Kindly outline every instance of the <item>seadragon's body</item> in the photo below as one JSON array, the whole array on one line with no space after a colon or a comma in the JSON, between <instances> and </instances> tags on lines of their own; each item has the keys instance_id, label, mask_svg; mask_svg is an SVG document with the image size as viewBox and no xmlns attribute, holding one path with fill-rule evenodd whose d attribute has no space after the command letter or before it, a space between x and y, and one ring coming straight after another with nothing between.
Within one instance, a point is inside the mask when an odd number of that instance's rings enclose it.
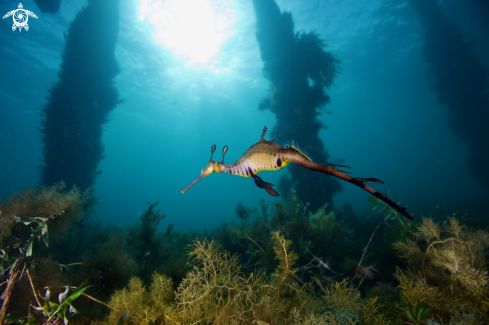
<instances>
[{"instance_id":1,"label":"seadragon's body","mask_svg":"<svg viewBox=\"0 0 489 325\"><path fill-rule=\"evenodd\" d=\"M264 137L267 131L265 126L260 141L251 146L234 164L224 164L224 157L228 147L223 147L223 157L222 162L217 162L212 160L212 156L216 148L214 144L211 149L211 158L207 166L201 172L201 176L180 192L184 193L196 183L204 177L216 172L221 173L227 173L244 177L252 177L258 187L266 189L269 194L273 196L280 195L272 188L273 184L265 182L257 175L260 171L271 171L284 168L289 163L293 163L309 169L328 174L353 184L370 193L390 206L409 219L413 220L412 216L406 212L406 208L400 206L388 198L386 194L380 193L365 184L369 182L384 183L376 178L358 178L352 177L334 167L350 168L342 165L324 165L314 162L296 148L288 146L283 148L274 142L279 138L269 141L265 140Z\"/></svg>"}]
</instances>

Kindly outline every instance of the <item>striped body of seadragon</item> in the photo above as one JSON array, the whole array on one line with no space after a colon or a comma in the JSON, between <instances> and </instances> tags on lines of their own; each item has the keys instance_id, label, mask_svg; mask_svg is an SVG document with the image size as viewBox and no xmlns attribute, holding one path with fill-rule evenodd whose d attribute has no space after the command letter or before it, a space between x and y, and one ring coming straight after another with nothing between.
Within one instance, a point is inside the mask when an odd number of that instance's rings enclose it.
<instances>
[{"instance_id":1,"label":"striped body of seadragon","mask_svg":"<svg viewBox=\"0 0 489 325\"><path fill-rule=\"evenodd\" d=\"M206 167L202 169L200 177L180 192L184 193L203 178L215 172L222 173L223 172L244 177L252 177L259 188L264 188L270 195L275 196L279 195L273 188L273 184L265 182L256 174L262 171L271 171L284 168L289 163L293 163L312 170L328 174L353 184L359 187L373 195L412 221L414 219L407 211L405 207L400 206L388 198L386 194L378 192L366 184L370 182L385 183L375 178L359 178L352 177L334 167L345 168L351 168L343 165L324 165L314 162L299 150L291 146L282 147L275 143L279 138L268 141L264 139L267 129L265 126L260 141L251 146L234 164L224 164L224 157L228 149L226 145L222 152L223 157L221 162L217 162L212 160L213 153L215 152L216 145L211 146L211 157Z\"/></svg>"}]
</instances>

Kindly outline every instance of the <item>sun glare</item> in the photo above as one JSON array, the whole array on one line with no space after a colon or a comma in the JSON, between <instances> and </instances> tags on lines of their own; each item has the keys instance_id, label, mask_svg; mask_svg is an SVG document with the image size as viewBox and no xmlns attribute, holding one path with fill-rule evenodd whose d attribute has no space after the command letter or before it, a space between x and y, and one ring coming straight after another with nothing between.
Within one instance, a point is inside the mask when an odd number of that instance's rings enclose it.
<instances>
[{"instance_id":1,"label":"sun glare","mask_svg":"<svg viewBox=\"0 0 489 325\"><path fill-rule=\"evenodd\" d=\"M236 14L230 1L204 0L141 0L139 7L139 18L152 26L152 35L155 41L173 54L175 58L181 60L187 67L200 68L207 68L212 66L222 46L227 39L235 33L233 27L236 21Z\"/></svg>"}]
</instances>

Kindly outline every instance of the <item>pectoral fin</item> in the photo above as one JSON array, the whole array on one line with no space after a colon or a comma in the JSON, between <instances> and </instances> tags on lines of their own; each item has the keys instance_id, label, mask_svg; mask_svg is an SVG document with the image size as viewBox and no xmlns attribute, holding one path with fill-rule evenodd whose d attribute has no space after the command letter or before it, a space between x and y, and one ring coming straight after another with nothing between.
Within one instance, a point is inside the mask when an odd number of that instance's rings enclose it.
<instances>
[{"instance_id":1,"label":"pectoral fin","mask_svg":"<svg viewBox=\"0 0 489 325\"><path fill-rule=\"evenodd\" d=\"M264 182L260 177L256 175L252 175L256 185L260 188L264 188L270 195L275 196L279 196L279 194L272 188L274 185L270 183Z\"/></svg>"},{"instance_id":2,"label":"pectoral fin","mask_svg":"<svg viewBox=\"0 0 489 325\"><path fill-rule=\"evenodd\" d=\"M279 196L279 195L272 187L268 187L266 188L265 188L268 193L272 196Z\"/></svg>"},{"instance_id":3,"label":"pectoral fin","mask_svg":"<svg viewBox=\"0 0 489 325\"><path fill-rule=\"evenodd\" d=\"M273 187L273 184L265 182L258 176L256 175L252 175L252 176L254 180L256 185L260 188L269 188Z\"/></svg>"}]
</instances>

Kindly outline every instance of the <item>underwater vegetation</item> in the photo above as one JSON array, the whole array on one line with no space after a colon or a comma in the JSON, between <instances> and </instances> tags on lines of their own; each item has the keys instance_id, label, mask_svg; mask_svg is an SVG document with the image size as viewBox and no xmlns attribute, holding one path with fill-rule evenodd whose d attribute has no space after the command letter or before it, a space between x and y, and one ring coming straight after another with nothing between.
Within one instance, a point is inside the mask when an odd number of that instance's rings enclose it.
<instances>
[{"instance_id":1,"label":"underwater vegetation","mask_svg":"<svg viewBox=\"0 0 489 325\"><path fill-rule=\"evenodd\" d=\"M93 207L93 196L88 190L83 192L75 187L68 191L63 183L50 186L42 186L36 189L27 189L13 195L0 203L1 258L0 274L6 286L1 297L3 304L2 313L8 312L9 318L31 315L36 322L42 319L41 312L50 316L60 313L50 307L46 310L43 304L43 300L50 290L51 301L50 306L59 302L55 298L69 288L76 289L71 284L84 288L80 284L88 282L98 299L107 300L114 291L125 286L131 277L138 275L150 283L152 273L156 270L167 274L177 281L183 277L186 270L186 254L182 248L187 246L195 236L188 234L179 235L172 230L174 225L169 224L165 233L157 233L157 225L164 217L155 208L157 204L149 204L149 208L140 216L140 221L132 227L124 230L112 227L104 227L90 220L89 216ZM83 297L75 300L76 309L83 315L85 321L95 319L106 312L106 306L96 303L83 292ZM71 291L64 294L67 299L76 292ZM68 300L64 305L67 309L72 302ZM36 314L32 308L42 308Z\"/></svg>"},{"instance_id":2,"label":"underwater vegetation","mask_svg":"<svg viewBox=\"0 0 489 325\"><path fill-rule=\"evenodd\" d=\"M314 212L308 203L304 203L294 194L279 202L271 203L261 200L258 208L251 209L240 204L235 208L239 223L225 223L213 233L214 238L227 250L234 254L239 254L242 264L250 270L259 265L270 271L276 268L273 250L272 231L279 231L287 238L293 242L293 250L299 254L298 264L301 265L300 271L301 279L305 282L314 277L324 285L328 285L336 279L350 278L351 282L361 282L373 284L377 281L384 281L392 285L392 273L396 270L392 260L396 258L394 250L391 246L393 241L403 237L412 224L396 211L375 197L370 197L371 205L383 214L363 219L351 218L349 209L332 211L326 204Z\"/></svg>"},{"instance_id":3,"label":"underwater vegetation","mask_svg":"<svg viewBox=\"0 0 489 325\"><path fill-rule=\"evenodd\" d=\"M44 186L37 189L26 189L12 196L0 203L1 247L2 258L0 268L5 287L1 297L3 303L0 315L0 323L4 323L7 311L28 310L33 297L37 304L37 308L41 307L36 289L46 285L58 288L62 286L57 280L49 274L42 274L33 270L38 264L45 263L52 272L52 267L68 267L48 259L41 259L49 245L56 245L66 240L73 224L84 218L87 213L85 202L90 201L91 193L87 191L82 192L76 187L66 192L64 184L58 184L50 187ZM59 304L52 312L58 315L63 308L63 316L66 311L64 307L58 310ZM64 304L65 308L71 304L69 299ZM7 314L7 320L11 318Z\"/></svg>"},{"instance_id":4,"label":"underwater vegetation","mask_svg":"<svg viewBox=\"0 0 489 325\"><path fill-rule=\"evenodd\" d=\"M375 298L362 300L358 291L351 287L344 281L322 289L320 297L316 297L310 285L299 284L297 275L298 269L294 267L297 256L290 248L291 242L283 237L279 232L273 232L275 258L280 262L274 272L267 274L262 270L246 274L242 272L236 255L232 255L216 245L214 241L196 240L190 247L189 254L195 265L175 291L171 281L168 277L155 273L149 290L145 289L138 278L131 279L128 287L114 294L109 304L112 309L109 319L109 324L116 324L129 312L124 324L212 324L343 324L351 323L355 319L367 324L385 324L383 316L378 314L378 306Z\"/></svg>"},{"instance_id":5,"label":"underwater vegetation","mask_svg":"<svg viewBox=\"0 0 489 325\"><path fill-rule=\"evenodd\" d=\"M16 217L23 216L28 216L34 218L51 218L50 227L60 234L67 232L73 223L82 219L90 212L88 202L92 202L92 194L88 189L82 192L79 188L75 187L68 190L64 183L58 183L51 186L42 186L38 188L28 188L18 192L9 197L0 203L1 218L0 219L0 234L3 238L7 238L16 228L11 227ZM62 213L62 217L58 218L59 214Z\"/></svg>"},{"instance_id":6,"label":"underwater vegetation","mask_svg":"<svg viewBox=\"0 0 489 325\"><path fill-rule=\"evenodd\" d=\"M189 249L189 259L194 266L179 285L172 282L170 278L154 272L152 284L146 289L139 278L132 278L128 286L113 295L109 304L112 308L109 318L109 324L117 324L124 319L124 324L360 324L484 324L488 317L488 302L487 249L489 245L489 233L483 230L471 231L453 218L447 218L443 231L431 218L422 218L421 222L415 226L401 225L406 239L391 244L402 258L408 261L403 270L399 267L392 274L397 280L397 288L380 283L365 287L366 270L358 282L334 273L327 284L316 275L305 280L301 259L304 253L293 249L294 243L279 231L269 231L270 254L266 254L275 261L273 267L263 268L257 263L251 268L241 261L242 257L231 253L219 246L215 240L196 239ZM251 211L241 205L236 208L243 221L251 220ZM244 239L259 250L264 250L261 243L248 236ZM315 217L324 218L324 208ZM267 209L266 204L262 202L261 209ZM392 212L386 211L386 215L392 216Z\"/></svg>"},{"instance_id":7,"label":"underwater vegetation","mask_svg":"<svg viewBox=\"0 0 489 325\"><path fill-rule=\"evenodd\" d=\"M288 200L271 204L263 200L259 202L259 209L250 209L240 204L236 208L237 215L240 220L239 224L225 224L215 232L214 237L230 252L239 254L243 264L250 269L260 265L271 271L277 267L275 257L272 235L272 231L279 231L290 240L294 242L294 250L300 253L300 264L309 266L300 273L313 274L310 272L316 271L318 277L328 279L325 275L332 276L333 272L325 266L330 263L336 264L343 260L345 253L353 244L352 239L353 235L352 230L349 226L337 218L333 211L327 212L327 204L315 213L310 215L308 205L302 203L296 195L292 195ZM335 267L335 272L353 272L350 263L343 267ZM327 254L324 248L328 248ZM326 256L327 260L322 261Z\"/></svg>"},{"instance_id":8,"label":"underwater vegetation","mask_svg":"<svg viewBox=\"0 0 489 325\"><path fill-rule=\"evenodd\" d=\"M489 87L489 68L484 64L473 50L473 45L466 41L462 33L455 24L450 23L435 0L409 0L424 31L424 42L423 47L424 57L431 67L430 80L434 89L438 94L438 101L448 107L448 122L450 129L466 143L470 153L466 167L483 187L489 190L489 174L486 170L489 163L489 153L487 149L489 140L489 130L486 125L489 120L489 98L487 94Z\"/></svg>"},{"instance_id":9,"label":"underwater vegetation","mask_svg":"<svg viewBox=\"0 0 489 325\"><path fill-rule=\"evenodd\" d=\"M43 108L42 113L41 130L43 146L43 160L41 168L41 184L50 185L63 181L69 189L75 185L84 190L91 187L100 171L96 169L103 156L102 127L107 121L109 112L119 103L118 93L113 81L119 70L114 54L115 44L117 39L119 19L118 1L114 0L103 1L89 0L87 6L78 13L66 36L66 43L58 76L59 80L51 88L47 104Z\"/></svg>"},{"instance_id":10,"label":"underwater vegetation","mask_svg":"<svg viewBox=\"0 0 489 325\"><path fill-rule=\"evenodd\" d=\"M124 229L104 227L89 220L91 193L56 185L22 191L0 203L2 231L1 251L2 309L0 314L7 324L88 324L280 324L484 324L489 317L489 277L487 273L489 234L486 229L470 229L452 216L418 217L416 222L407 221L398 212L375 197L368 199L375 212L364 217L352 217L348 209L332 211L326 205L314 211L294 194L274 204L261 200L257 208L249 208L240 203L236 208L237 222L225 223L216 230L203 233L178 233L170 223L159 232L158 227L166 217L158 210L159 202L150 204L134 226Z\"/></svg>"},{"instance_id":11,"label":"underwater vegetation","mask_svg":"<svg viewBox=\"0 0 489 325\"><path fill-rule=\"evenodd\" d=\"M441 225L430 218L423 218L412 237L402 241L396 242L394 246L400 256L407 261L407 268L405 272L399 270L396 274L403 292L403 298L409 305L415 305L420 302L433 310L439 318L450 319L455 314L461 320L466 317L489 318L489 279L487 265L487 250L489 246L489 232L480 229L476 230L468 229L452 216Z\"/></svg>"},{"instance_id":12,"label":"underwater vegetation","mask_svg":"<svg viewBox=\"0 0 489 325\"><path fill-rule=\"evenodd\" d=\"M317 118L321 113L321 108L331 100L324 89L330 86L338 70L337 66L339 62L330 52L325 51L325 42L314 32L294 32L294 24L291 14L287 12L282 13L274 0L254 0L253 3L257 17L256 28L256 36L264 65L263 74L270 82L268 96L258 105L261 110L268 109L276 115L276 124L272 132L273 138L292 133L300 143L302 147L313 160L326 165L331 163L330 158L319 135L319 131L324 126ZM295 166L291 166L290 171L291 177L282 179L279 189L283 194L289 194L291 189L295 189L298 196L304 201L309 201L313 209L317 209L325 203L329 203L331 208L333 195L341 190L341 186L337 180L325 177L317 177L314 173L306 172Z\"/></svg>"}]
</instances>

